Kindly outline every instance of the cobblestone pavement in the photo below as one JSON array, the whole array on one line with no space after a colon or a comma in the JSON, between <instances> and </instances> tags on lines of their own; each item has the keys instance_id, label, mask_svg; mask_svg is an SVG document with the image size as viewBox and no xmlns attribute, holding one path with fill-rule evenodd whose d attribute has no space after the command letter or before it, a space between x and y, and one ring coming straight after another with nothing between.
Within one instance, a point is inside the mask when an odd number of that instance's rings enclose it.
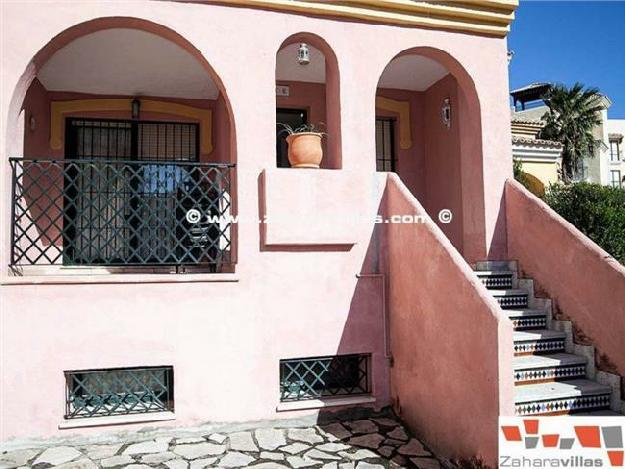
<instances>
[{"instance_id":1,"label":"cobblestone pavement","mask_svg":"<svg viewBox=\"0 0 625 469\"><path fill-rule=\"evenodd\" d=\"M227 468L253 467L260 469L293 469L304 468L347 469L410 468L436 469L440 467L438 460L395 419L387 416L335 422L322 425L273 422L266 424L199 427L192 429L173 428L150 431L129 432L100 439L93 437L86 439L67 438L50 443L7 445L0 454L0 469L27 468L91 469L100 468L108 469L125 467L131 469L201 469L210 467Z\"/></svg>"}]
</instances>

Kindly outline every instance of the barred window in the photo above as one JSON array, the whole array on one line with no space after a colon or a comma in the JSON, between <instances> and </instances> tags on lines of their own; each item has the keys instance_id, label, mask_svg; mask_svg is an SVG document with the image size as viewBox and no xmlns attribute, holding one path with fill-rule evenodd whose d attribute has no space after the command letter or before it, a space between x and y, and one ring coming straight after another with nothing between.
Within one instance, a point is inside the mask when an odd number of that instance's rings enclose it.
<instances>
[{"instance_id":1,"label":"barred window","mask_svg":"<svg viewBox=\"0 0 625 469\"><path fill-rule=\"evenodd\" d=\"M611 185L614 187L618 188L622 187L621 174L621 172L617 170L613 170L609 173L611 173Z\"/></svg>"},{"instance_id":2,"label":"barred window","mask_svg":"<svg viewBox=\"0 0 625 469\"><path fill-rule=\"evenodd\" d=\"M376 170L379 172L395 172L394 126L394 119L382 118L377 117L375 122L376 126Z\"/></svg>"},{"instance_id":3,"label":"barred window","mask_svg":"<svg viewBox=\"0 0 625 469\"><path fill-rule=\"evenodd\" d=\"M280 401L294 401L334 396L370 394L370 354L351 354L345 355L280 360Z\"/></svg>"},{"instance_id":4,"label":"barred window","mask_svg":"<svg viewBox=\"0 0 625 469\"><path fill-rule=\"evenodd\" d=\"M147 413L167 411L174 411L173 384L173 367L145 367L143 368L123 368L96 370L65 371L66 387L66 419Z\"/></svg>"}]
</instances>

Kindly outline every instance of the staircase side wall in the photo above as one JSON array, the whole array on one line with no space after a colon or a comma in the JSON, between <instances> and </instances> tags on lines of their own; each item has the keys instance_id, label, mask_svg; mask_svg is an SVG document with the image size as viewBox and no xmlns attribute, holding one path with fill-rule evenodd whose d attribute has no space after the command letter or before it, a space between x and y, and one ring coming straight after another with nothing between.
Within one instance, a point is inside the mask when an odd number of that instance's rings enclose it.
<instances>
[{"instance_id":1,"label":"staircase side wall","mask_svg":"<svg viewBox=\"0 0 625 469\"><path fill-rule=\"evenodd\" d=\"M513 415L512 325L464 260L397 176L391 174L388 179L385 196L385 213L387 217L394 215L419 215L423 218L421 223L388 223L386 234L390 341L394 364L391 370L391 391L395 406L401 417L415 433L429 443L437 453L446 457L467 459L476 456L488 464L495 465L497 456L497 420L499 415Z\"/></svg>"},{"instance_id":2,"label":"staircase side wall","mask_svg":"<svg viewBox=\"0 0 625 469\"><path fill-rule=\"evenodd\" d=\"M505 192L509 257L519 261L521 268L526 275L535 279L554 301L555 307L564 313L592 342L613 370L621 375L625 374L625 268L621 264L514 180L508 180Z\"/></svg>"}]
</instances>

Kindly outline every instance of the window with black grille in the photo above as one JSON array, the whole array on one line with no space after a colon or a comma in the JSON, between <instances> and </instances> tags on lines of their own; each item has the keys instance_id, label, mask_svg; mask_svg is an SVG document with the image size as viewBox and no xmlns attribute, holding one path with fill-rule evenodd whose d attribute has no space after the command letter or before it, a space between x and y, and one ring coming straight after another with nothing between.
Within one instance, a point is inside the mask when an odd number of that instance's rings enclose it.
<instances>
[{"instance_id":1,"label":"window with black grille","mask_svg":"<svg viewBox=\"0 0 625 469\"><path fill-rule=\"evenodd\" d=\"M70 163L65 178L65 208L64 265L98 265L181 264L179 257L175 251L184 245L179 239L180 214L178 208L183 187L187 183L197 186L197 163L199 159L199 129L196 123L104 120L68 118L66 124L66 158Z\"/></svg>"},{"instance_id":2,"label":"window with black grille","mask_svg":"<svg viewBox=\"0 0 625 469\"><path fill-rule=\"evenodd\" d=\"M342 355L280 360L280 401L293 401L338 396L366 394L370 393L370 354L351 354Z\"/></svg>"},{"instance_id":3,"label":"window with black grille","mask_svg":"<svg viewBox=\"0 0 625 469\"><path fill-rule=\"evenodd\" d=\"M395 172L395 157L394 134L394 120L387 118L376 118L376 170L380 172Z\"/></svg>"},{"instance_id":4,"label":"window with black grille","mask_svg":"<svg viewBox=\"0 0 625 469\"><path fill-rule=\"evenodd\" d=\"M122 368L94 370L70 371L65 372L66 386L66 419L136 414L170 411L174 411L173 374L173 367Z\"/></svg>"}]
</instances>

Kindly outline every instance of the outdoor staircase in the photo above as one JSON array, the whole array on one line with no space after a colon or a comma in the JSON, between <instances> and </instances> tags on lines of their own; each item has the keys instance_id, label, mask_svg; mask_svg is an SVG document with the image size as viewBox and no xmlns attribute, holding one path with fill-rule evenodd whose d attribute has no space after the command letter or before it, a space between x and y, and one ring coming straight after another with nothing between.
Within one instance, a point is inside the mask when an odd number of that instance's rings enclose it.
<instances>
[{"instance_id":1,"label":"outdoor staircase","mask_svg":"<svg viewBox=\"0 0 625 469\"><path fill-rule=\"evenodd\" d=\"M516 262L500 261L477 262L476 275L492 293L504 312L512 322L514 329L514 356L513 360L515 389L515 415L560 415L564 414L621 415L625 408L621 400L619 376L595 369L594 346L573 344L572 322L552 319L551 299L534 298L534 285L532 279L519 279Z\"/></svg>"}]
</instances>

